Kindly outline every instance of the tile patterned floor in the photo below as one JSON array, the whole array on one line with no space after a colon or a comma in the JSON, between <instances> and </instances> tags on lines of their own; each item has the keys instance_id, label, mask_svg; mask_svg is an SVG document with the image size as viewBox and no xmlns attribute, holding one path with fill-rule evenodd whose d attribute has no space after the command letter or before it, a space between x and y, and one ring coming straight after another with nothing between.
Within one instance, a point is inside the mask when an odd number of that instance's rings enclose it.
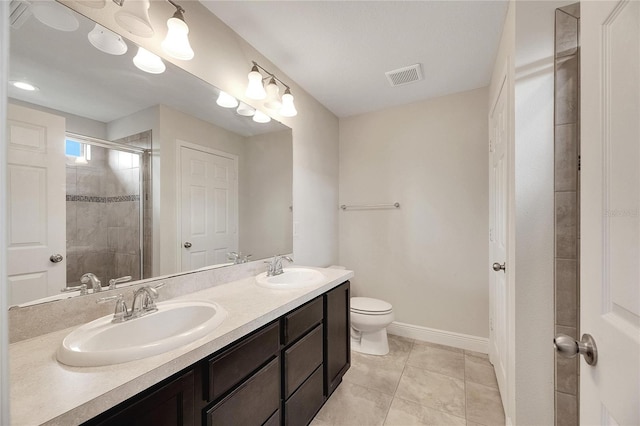
<instances>
[{"instance_id":1,"label":"tile patterned floor","mask_svg":"<svg viewBox=\"0 0 640 426\"><path fill-rule=\"evenodd\" d=\"M390 353L384 357L366 355L352 352L351 368L344 377L343 381L312 422L310 426L368 426L449 425L472 426L481 425L485 426L504 425L504 414L493 368L489 362L487 355L445 346L389 335Z\"/></svg>"}]
</instances>

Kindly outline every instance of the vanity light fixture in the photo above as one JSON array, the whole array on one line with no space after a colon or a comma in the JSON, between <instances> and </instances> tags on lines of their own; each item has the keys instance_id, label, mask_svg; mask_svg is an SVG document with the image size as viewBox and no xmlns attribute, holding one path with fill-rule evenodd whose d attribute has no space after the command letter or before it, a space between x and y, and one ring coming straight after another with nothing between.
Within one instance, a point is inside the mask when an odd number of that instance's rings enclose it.
<instances>
[{"instance_id":1,"label":"vanity light fixture","mask_svg":"<svg viewBox=\"0 0 640 426\"><path fill-rule=\"evenodd\" d=\"M154 31L150 21L149 14L150 0L112 0L122 8L115 13L114 17L116 21L122 28L135 35L142 37L151 37L154 35Z\"/></svg>"},{"instance_id":2,"label":"vanity light fixture","mask_svg":"<svg viewBox=\"0 0 640 426\"><path fill-rule=\"evenodd\" d=\"M177 9L172 17L167 20L168 31L166 37L162 43L162 47L165 52L172 57L182 60L191 60L194 56L194 52L191 47L188 38L189 28L184 19L184 15L185 9L171 0L166 0Z\"/></svg>"},{"instance_id":3,"label":"vanity light fixture","mask_svg":"<svg viewBox=\"0 0 640 426\"><path fill-rule=\"evenodd\" d=\"M134 65L141 70L153 74L159 74L163 73L166 69L165 65L160 57L139 46L137 55L133 59Z\"/></svg>"},{"instance_id":4,"label":"vanity light fixture","mask_svg":"<svg viewBox=\"0 0 640 426\"><path fill-rule=\"evenodd\" d=\"M238 107L238 103L237 99L227 93L223 91L220 91L219 95L216 102L219 106L226 108L234 108Z\"/></svg>"},{"instance_id":5,"label":"vanity light fixture","mask_svg":"<svg viewBox=\"0 0 640 426\"><path fill-rule=\"evenodd\" d=\"M264 113L258 110L256 110L254 115L253 116L253 121L257 122L258 123L267 123L271 121L270 117Z\"/></svg>"},{"instance_id":6,"label":"vanity light fixture","mask_svg":"<svg viewBox=\"0 0 640 426\"><path fill-rule=\"evenodd\" d=\"M114 55L121 55L127 52L128 48L122 37L98 24L96 24L93 30L88 34L88 38L91 44L99 50L106 53Z\"/></svg>"},{"instance_id":7,"label":"vanity light fixture","mask_svg":"<svg viewBox=\"0 0 640 426\"><path fill-rule=\"evenodd\" d=\"M268 71L252 60L253 66L248 76L249 82L245 93L248 98L259 100L266 99L264 104L266 108L275 110L285 117L292 117L298 114L294 104L294 98L290 91L290 87L272 73ZM284 94L280 100L278 82L285 88ZM269 81L265 89L263 83L267 80ZM269 76L263 77L261 70Z\"/></svg>"},{"instance_id":8,"label":"vanity light fixture","mask_svg":"<svg viewBox=\"0 0 640 426\"><path fill-rule=\"evenodd\" d=\"M256 110L245 103L244 102L240 102L238 107L236 111L239 115L247 117L250 117L254 115Z\"/></svg>"},{"instance_id":9,"label":"vanity light fixture","mask_svg":"<svg viewBox=\"0 0 640 426\"><path fill-rule=\"evenodd\" d=\"M267 97L264 103L265 107L271 110L279 110L282 106L282 102L279 95L279 88L277 85L274 77L271 78L265 89Z\"/></svg>"}]
</instances>

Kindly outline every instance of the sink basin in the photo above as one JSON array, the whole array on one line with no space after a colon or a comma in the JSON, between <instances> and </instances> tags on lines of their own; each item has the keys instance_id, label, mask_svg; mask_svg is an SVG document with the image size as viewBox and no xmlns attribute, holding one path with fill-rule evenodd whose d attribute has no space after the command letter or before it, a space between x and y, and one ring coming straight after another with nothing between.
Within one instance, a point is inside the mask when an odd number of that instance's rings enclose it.
<instances>
[{"instance_id":1,"label":"sink basin","mask_svg":"<svg viewBox=\"0 0 640 426\"><path fill-rule=\"evenodd\" d=\"M256 276L256 281L259 286L275 289L289 289L302 288L319 284L325 280L325 276L320 272L316 270L305 268L297 268L284 268L282 274L274 276L267 276L266 272Z\"/></svg>"},{"instance_id":2,"label":"sink basin","mask_svg":"<svg viewBox=\"0 0 640 426\"><path fill-rule=\"evenodd\" d=\"M165 352L192 342L206 335L218 327L227 316L227 312L217 304L206 301L181 300L157 303L158 311L142 317L115 324L111 323L112 315L106 316L81 326L65 337L57 352L58 361L67 365L81 367L110 365L139 359Z\"/></svg>"}]
</instances>

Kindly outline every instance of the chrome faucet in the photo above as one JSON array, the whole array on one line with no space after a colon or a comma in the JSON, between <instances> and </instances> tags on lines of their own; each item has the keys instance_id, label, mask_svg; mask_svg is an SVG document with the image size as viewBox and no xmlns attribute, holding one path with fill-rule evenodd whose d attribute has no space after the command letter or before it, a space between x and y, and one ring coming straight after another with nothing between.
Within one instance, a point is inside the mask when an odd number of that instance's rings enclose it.
<instances>
[{"instance_id":1,"label":"chrome faucet","mask_svg":"<svg viewBox=\"0 0 640 426\"><path fill-rule=\"evenodd\" d=\"M115 299L116 303L112 323L119 323L144 316L158 310L155 301L158 297L157 289L164 286L164 282L154 286L144 286L135 290L131 309L129 310L124 300L123 294L97 299L96 303L102 304Z\"/></svg>"},{"instance_id":2,"label":"chrome faucet","mask_svg":"<svg viewBox=\"0 0 640 426\"><path fill-rule=\"evenodd\" d=\"M130 281L132 278L132 276L126 276L118 278L109 280L109 290L112 290L116 288L116 285L122 283Z\"/></svg>"},{"instance_id":3,"label":"chrome faucet","mask_svg":"<svg viewBox=\"0 0 640 426\"><path fill-rule=\"evenodd\" d=\"M293 259L288 256L282 255L277 255L269 261L264 261L267 265L267 276L276 276L282 274L283 272L282 260L286 260L291 263L293 263Z\"/></svg>"},{"instance_id":4,"label":"chrome faucet","mask_svg":"<svg viewBox=\"0 0 640 426\"><path fill-rule=\"evenodd\" d=\"M81 280L80 280L82 284L86 284L91 283L91 287L94 293L102 291L101 281L97 278L95 274L91 273L84 273L86 274L82 275Z\"/></svg>"},{"instance_id":5,"label":"chrome faucet","mask_svg":"<svg viewBox=\"0 0 640 426\"><path fill-rule=\"evenodd\" d=\"M238 264L247 263L252 255L251 254L247 255L243 255L242 252L228 252L227 255L227 259L233 261L234 264Z\"/></svg>"}]
</instances>

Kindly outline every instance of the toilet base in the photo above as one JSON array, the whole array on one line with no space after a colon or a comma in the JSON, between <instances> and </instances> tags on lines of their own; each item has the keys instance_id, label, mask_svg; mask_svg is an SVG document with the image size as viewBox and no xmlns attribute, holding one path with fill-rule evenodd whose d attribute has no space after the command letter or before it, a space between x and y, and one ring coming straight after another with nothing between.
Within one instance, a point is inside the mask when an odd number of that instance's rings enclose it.
<instances>
[{"instance_id":1,"label":"toilet base","mask_svg":"<svg viewBox=\"0 0 640 426\"><path fill-rule=\"evenodd\" d=\"M389 353L389 349L386 328L372 332L360 332L352 329L351 338L351 349L354 351L365 354L374 355L385 355Z\"/></svg>"}]
</instances>

